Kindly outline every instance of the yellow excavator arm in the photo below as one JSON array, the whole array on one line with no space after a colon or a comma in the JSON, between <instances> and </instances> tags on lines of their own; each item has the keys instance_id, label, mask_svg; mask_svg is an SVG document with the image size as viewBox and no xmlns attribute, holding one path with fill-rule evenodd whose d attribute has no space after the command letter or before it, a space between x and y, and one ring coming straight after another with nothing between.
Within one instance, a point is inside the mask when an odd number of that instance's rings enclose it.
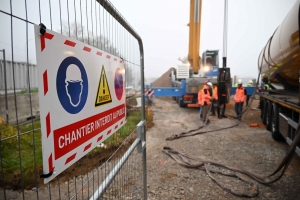
<instances>
[{"instance_id":1,"label":"yellow excavator arm","mask_svg":"<svg viewBox=\"0 0 300 200\"><path fill-rule=\"evenodd\" d=\"M190 0L190 21L188 25L189 25L189 48L188 59L191 66L194 72L194 74L198 74L198 72L200 68L200 56L199 52L200 46L200 30L201 22L202 4L202 0Z\"/></svg>"}]
</instances>

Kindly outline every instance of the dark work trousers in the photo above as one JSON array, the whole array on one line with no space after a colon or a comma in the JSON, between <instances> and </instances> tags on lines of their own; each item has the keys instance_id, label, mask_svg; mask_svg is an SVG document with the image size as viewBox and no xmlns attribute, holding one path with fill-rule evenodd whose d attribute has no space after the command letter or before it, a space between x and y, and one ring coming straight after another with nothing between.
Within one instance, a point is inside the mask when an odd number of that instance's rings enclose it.
<instances>
[{"instance_id":1,"label":"dark work trousers","mask_svg":"<svg viewBox=\"0 0 300 200\"><path fill-rule=\"evenodd\" d=\"M222 108L221 116L224 117L225 116L226 104L225 103L223 104L219 104L218 106L221 112L221 106ZM223 106L222 107L222 105L223 105Z\"/></svg>"},{"instance_id":2,"label":"dark work trousers","mask_svg":"<svg viewBox=\"0 0 300 200\"><path fill-rule=\"evenodd\" d=\"M246 106L247 108L251 95L247 95L246 102Z\"/></svg>"},{"instance_id":3,"label":"dark work trousers","mask_svg":"<svg viewBox=\"0 0 300 200\"><path fill-rule=\"evenodd\" d=\"M202 119L204 123L206 120L209 121L208 116L209 116L209 112L211 108L211 106L210 108L211 104L209 105L205 104L207 105L203 105L203 115Z\"/></svg>"},{"instance_id":4,"label":"dark work trousers","mask_svg":"<svg viewBox=\"0 0 300 200\"><path fill-rule=\"evenodd\" d=\"M199 109L200 107L199 111L200 115L200 119L202 119L203 115L202 116L203 112L203 106L200 106L199 104Z\"/></svg>"},{"instance_id":5,"label":"dark work trousers","mask_svg":"<svg viewBox=\"0 0 300 200\"><path fill-rule=\"evenodd\" d=\"M238 102L240 103L235 103L235 110L238 118L241 118L242 116L242 110L243 102Z\"/></svg>"},{"instance_id":6,"label":"dark work trousers","mask_svg":"<svg viewBox=\"0 0 300 200\"><path fill-rule=\"evenodd\" d=\"M199 109L199 112L201 116L203 112L203 106L199 106L200 111Z\"/></svg>"},{"instance_id":7,"label":"dark work trousers","mask_svg":"<svg viewBox=\"0 0 300 200\"><path fill-rule=\"evenodd\" d=\"M215 98L212 102L212 105L211 110L213 115L215 115L215 109L217 109L217 113L219 117L220 115L220 108L217 100Z\"/></svg>"}]
</instances>

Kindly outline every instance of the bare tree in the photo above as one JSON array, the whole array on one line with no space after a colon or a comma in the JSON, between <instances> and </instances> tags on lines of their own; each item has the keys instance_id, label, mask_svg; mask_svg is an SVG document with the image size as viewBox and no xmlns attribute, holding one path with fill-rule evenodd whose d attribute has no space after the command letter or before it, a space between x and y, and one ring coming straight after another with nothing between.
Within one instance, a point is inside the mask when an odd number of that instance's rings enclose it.
<instances>
[{"instance_id":1,"label":"bare tree","mask_svg":"<svg viewBox=\"0 0 300 200\"><path fill-rule=\"evenodd\" d=\"M109 40L104 36L103 35L97 36L92 37L94 36L90 30L87 34L86 28L77 23L77 24L74 22L70 24L70 26L66 23L63 24L62 30L62 34L74 39L78 40L82 42L90 45L109 53L114 55L118 57L120 57L120 53L117 49L117 48L113 46Z\"/></svg>"},{"instance_id":2,"label":"bare tree","mask_svg":"<svg viewBox=\"0 0 300 200\"><path fill-rule=\"evenodd\" d=\"M93 35L91 31L87 32L86 28L77 23L77 24L74 22L69 25L68 27L68 23L64 23L62 29L62 34L74 39L75 39L84 43L95 47L101 50L109 53L121 58L125 61L126 61L126 56L121 55L117 48L113 46L113 45L109 40L109 39L102 35L96 36L93 37ZM126 77L125 77L127 85L134 85L136 77L135 76L134 69L133 69L124 62L125 66L126 73Z\"/></svg>"}]
</instances>

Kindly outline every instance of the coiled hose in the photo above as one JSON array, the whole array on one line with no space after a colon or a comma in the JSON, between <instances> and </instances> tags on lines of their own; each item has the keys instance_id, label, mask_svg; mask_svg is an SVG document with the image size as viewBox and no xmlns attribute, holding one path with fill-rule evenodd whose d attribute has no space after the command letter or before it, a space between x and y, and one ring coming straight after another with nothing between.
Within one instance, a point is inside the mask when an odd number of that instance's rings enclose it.
<instances>
[{"instance_id":1,"label":"coiled hose","mask_svg":"<svg viewBox=\"0 0 300 200\"><path fill-rule=\"evenodd\" d=\"M286 154L279 165L273 172L268 175L259 174L245 169L228 166L219 162L214 161L189 155L175 150L169 147L163 147L163 152L169 156L174 160L180 165L189 168L195 168L204 170L213 181L223 189L237 196L244 197L255 197L259 194L258 186L257 182L264 184L269 184L273 183L277 181L283 176L285 172L292 160L295 150L297 146L300 142L300 130L299 123L296 132L295 137ZM221 174L221 175L239 178L246 183L251 184L251 189L247 192L240 191L235 189L231 186L213 177L213 173ZM201 126L199 128L180 133L166 138L166 140L170 141L175 139L213 132L219 131L231 128L238 126L240 122L232 126L215 130L207 131L198 131L205 126L206 122ZM259 80L261 72L261 68L264 60L270 65L266 58L265 53L266 48L271 41L276 31L275 31L269 40L264 48L260 53L260 56L263 52L263 58L260 64L258 59L259 72L257 80ZM248 106L243 113L247 111L252 104L254 95L257 94L257 89L251 99ZM268 50L268 54L270 57L270 44ZM195 163L190 163L188 159L193 160ZM258 88L258 81L256 82L256 88ZM227 169L227 171L223 170L219 168ZM243 115L243 118L247 116L248 115ZM246 175L241 177L241 174ZM208 111L208 116L210 113Z\"/></svg>"}]
</instances>

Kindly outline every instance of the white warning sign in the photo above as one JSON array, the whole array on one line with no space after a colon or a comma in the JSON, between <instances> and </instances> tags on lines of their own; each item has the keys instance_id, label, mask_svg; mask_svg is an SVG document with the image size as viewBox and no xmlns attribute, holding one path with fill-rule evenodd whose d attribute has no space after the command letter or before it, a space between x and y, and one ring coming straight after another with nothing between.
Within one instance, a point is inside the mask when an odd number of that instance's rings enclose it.
<instances>
[{"instance_id":1,"label":"white warning sign","mask_svg":"<svg viewBox=\"0 0 300 200\"><path fill-rule=\"evenodd\" d=\"M126 114L125 95L123 95L125 90L124 85L125 76L124 71L124 64L121 59L88 45L49 30L43 35L39 35L39 26L35 24L35 36L39 84L39 93L40 115L42 135L43 171L44 183L49 182L59 174L90 151L99 144L105 140L125 124Z\"/></svg>"}]
</instances>

